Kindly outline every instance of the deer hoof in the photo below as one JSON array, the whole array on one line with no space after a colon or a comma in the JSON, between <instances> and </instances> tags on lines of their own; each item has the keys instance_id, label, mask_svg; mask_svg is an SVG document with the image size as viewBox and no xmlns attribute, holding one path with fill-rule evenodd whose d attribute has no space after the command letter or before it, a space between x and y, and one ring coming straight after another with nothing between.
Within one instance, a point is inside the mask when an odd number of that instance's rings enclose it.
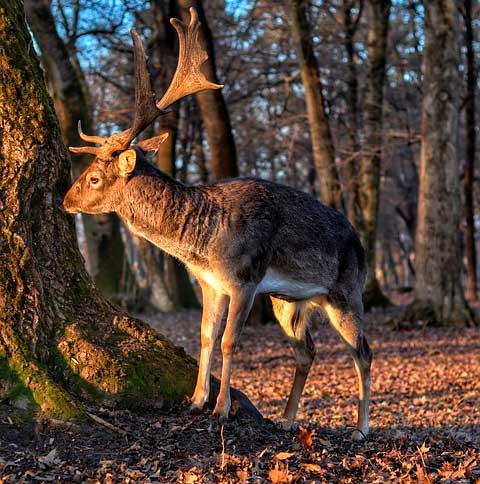
<instances>
[{"instance_id":1,"label":"deer hoof","mask_svg":"<svg viewBox=\"0 0 480 484\"><path fill-rule=\"evenodd\" d=\"M353 431L352 436L352 440L359 442L365 440L367 436L368 431L361 431L357 429Z\"/></svg>"},{"instance_id":2,"label":"deer hoof","mask_svg":"<svg viewBox=\"0 0 480 484\"><path fill-rule=\"evenodd\" d=\"M220 422L224 422L228 420L229 414L229 410L228 406L219 406L217 405L214 409L212 415L217 417L218 418Z\"/></svg>"},{"instance_id":3,"label":"deer hoof","mask_svg":"<svg viewBox=\"0 0 480 484\"><path fill-rule=\"evenodd\" d=\"M202 413L203 409L203 405L195 404L196 403L191 403L189 407L189 409L190 413L194 414L198 414Z\"/></svg>"},{"instance_id":4,"label":"deer hoof","mask_svg":"<svg viewBox=\"0 0 480 484\"><path fill-rule=\"evenodd\" d=\"M201 413L204 407L206 402L204 399L200 399L200 401L196 401L197 400L192 397L190 400L190 404L189 408L190 412L196 414Z\"/></svg>"}]
</instances>

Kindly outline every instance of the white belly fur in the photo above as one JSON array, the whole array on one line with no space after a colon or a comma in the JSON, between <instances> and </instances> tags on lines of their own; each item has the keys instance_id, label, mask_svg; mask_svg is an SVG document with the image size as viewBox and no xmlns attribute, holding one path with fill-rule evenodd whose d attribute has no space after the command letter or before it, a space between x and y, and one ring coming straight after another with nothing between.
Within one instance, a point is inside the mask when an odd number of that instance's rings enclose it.
<instances>
[{"instance_id":1,"label":"white belly fur","mask_svg":"<svg viewBox=\"0 0 480 484\"><path fill-rule=\"evenodd\" d=\"M277 294L282 295L296 299L308 299L315 296L328 293L327 289L319 285L286 278L285 276L269 268L264 277L260 282L256 289L257 294ZM213 288L222 293L229 294L229 285L218 278L213 272L207 271L194 271L208 284Z\"/></svg>"},{"instance_id":2,"label":"white belly fur","mask_svg":"<svg viewBox=\"0 0 480 484\"><path fill-rule=\"evenodd\" d=\"M327 294L328 291L325 288L314 283L309 283L287 278L283 275L271 269L268 269L265 276L259 284L257 289L257 293L270 293L282 295L298 299L308 299L315 296L323 294Z\"/></svg>"}]
</instances>

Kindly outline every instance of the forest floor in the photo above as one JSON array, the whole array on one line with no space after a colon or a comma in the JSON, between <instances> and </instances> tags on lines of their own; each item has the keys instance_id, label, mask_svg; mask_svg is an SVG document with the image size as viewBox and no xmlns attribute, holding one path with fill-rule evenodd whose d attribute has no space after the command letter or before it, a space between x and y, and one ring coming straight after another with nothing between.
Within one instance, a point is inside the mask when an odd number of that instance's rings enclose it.
<instances>
[{"instance_id":1,"label":"forest floor","mask_svg":"<svg viewBox=\"0 0 480 484\"><path fill-rule=\"evenodd\" d=\"M372 374L371 431L367 441L356 443L350 439L356 405L357 383L352 361L330 328L320 322L312 329L318 352L307 383L298 417L300 426L295 432L284 432L278 424L293 376L294 358L278 325L245 328L236 357L232 384L245 392L268 420L260 424L235 418L223 425L206 414L191 416L184 405L166 414L140 415L97 408L90 411L113 427L95 423L78 426L49 421L22 424L0 404L0 483L148 483L177 482L193 484L214 482L255 483L362 483L480 483L480 331L476 329L422 329L394 332L383 323L384 315L378 313L369 315L368 336L374 355ZM199 354L199 312L191 311L148 318L152 325L194 356ZM213 373L219 374L218 350Z\"/></svg>"}]
</instances>

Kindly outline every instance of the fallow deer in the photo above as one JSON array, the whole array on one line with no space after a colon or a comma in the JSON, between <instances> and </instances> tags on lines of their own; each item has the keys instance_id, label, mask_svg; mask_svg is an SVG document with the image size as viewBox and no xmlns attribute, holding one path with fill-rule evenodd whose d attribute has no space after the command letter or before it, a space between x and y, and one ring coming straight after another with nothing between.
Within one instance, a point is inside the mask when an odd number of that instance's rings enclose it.
<instances>
[{"instance_id":1,"label":"fallow deer","mask_svg":"<svg viewBox=\"0 0 480 484\"><path fill-rule=\"evenodd\" d=\"M362 245L352 226L342 214L302 192L289 187L259 179L243 178L222 181L205 186L186 186L157 169L146 160L146 152L155 151L165 138L165 134L131 145L132 141L170 105L184 96L206 89L217 89L223 87L206 80L199 68L207 57L198 40L199 23L195 9L190 9L191 19L188 27L176 19L170 20L179 35L179 60L172 82L163 97L156 103L147 69L147 60L139 36L133 31L135 74L135 113L132 127L109 137L87 136L80 131L82 139L101 146L70 147L71 152L90 153L96 156L93 162L76 181L65 196L64 207L67 211L91 213L116 212L131 231L183 261L198 280L203 292L203 312L201 326L201 351L197 383L191 402L191 409L202 409L208 398L213 346L227 305L228 315L221 343L223 362L220 390L213 413L227 419L230 409L230 381L233 354L242 328L257 294L270 294L275 314L293 347L296 363L294 380L284 415L286 428L293 426L299 402L316 351L308 327L311 311L317 307L322 308L353 357L359 381L358 422L353 438L362 439L368 431L371 352L364 335L362 293L366 270Z\"/></svg>"}]
</instances>

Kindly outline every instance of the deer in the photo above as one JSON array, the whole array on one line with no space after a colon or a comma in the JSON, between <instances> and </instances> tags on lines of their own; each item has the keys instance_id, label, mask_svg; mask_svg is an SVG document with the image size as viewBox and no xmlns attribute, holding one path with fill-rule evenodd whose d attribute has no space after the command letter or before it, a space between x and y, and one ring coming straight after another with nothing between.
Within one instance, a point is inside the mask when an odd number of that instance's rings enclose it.
<instances>
[{"instance_id":1,"label":"deer","mask_svg":"<svg viewBox=\"0 0 480 484\"><path fill-rule=\"evenodd\" d=\"M63 206L67 212L95 214L115 211L133 234L142 237L183 262L199 283L203 297L200 338L201 342L197 382L189 404L192 411L202 411L209 398L213 349L227 308L227 317L221 341L222 365L220 389L212 415L227 420L231 409L230 380L235 349L256 295L265 294L271 298L274 313L293 349L295 360L294 379L283 416L285 429L294 429L299 402L315 355L315 347L309 328L312 312L318 308L322 310L352 356L358 379L359 391L357 424L351 438L361 440L367 437L372 354L365 336L362 295L366 274L364 250L357 234L345 216L302 191L283 185L255 178L239 178L220 181L206 185L187 186L159 170L148 161L148 153L156 151L168 135L164 133L132 144L142 131L179 99L206 89L221 89L222 85L208 81L199 68L209 56L200 43L198 13L191 7L189 26L175 18L170 20L179 37L179 51L176 71L162 98L157 103L147 68L147 58L139 35L132 29L135 81L135 107L131 127L107 137L87 135L79 128L80 139L95 145L68 148L73 153L87 153L95 155L93 162L75 181L64 197Z\"/></svg>"}]
</instances>

